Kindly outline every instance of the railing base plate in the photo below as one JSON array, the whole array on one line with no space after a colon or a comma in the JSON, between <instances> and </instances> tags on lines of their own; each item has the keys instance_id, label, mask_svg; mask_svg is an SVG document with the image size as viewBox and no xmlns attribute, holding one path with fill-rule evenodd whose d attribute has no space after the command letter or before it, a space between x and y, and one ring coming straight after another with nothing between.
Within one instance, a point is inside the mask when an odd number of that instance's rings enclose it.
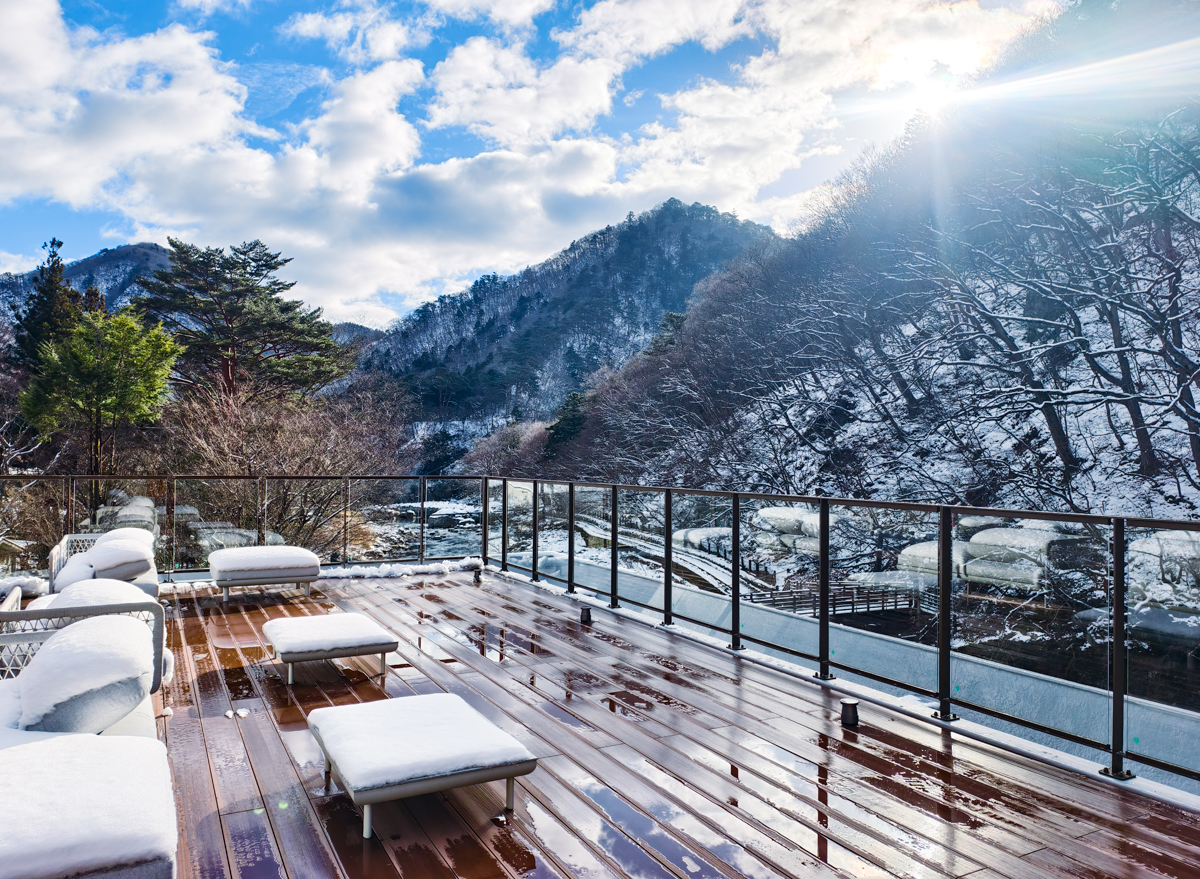
<instances>
[{"instance_id":1,"label":"railing base plate","mask_svg":"<svg viewBox=\"0 0 1200 879\"><path fill-rule=\"evenodd\" d=\"M960 717L952 712L943 713L941 712L933 712L931 716L936 719L948 722L958 721Z\"/></svg>"},{"instance_id":2,"label":"railing base plate","mask_svg":"<svg viewBox=\"0 0 1200 879\"><path fill-rule=\"evenodd\" d=\"M1129 780L1136 777L1134 773L1129 770L1125 769L1115 773L1111 769L1110 767L1105 767L1100 770L1100 774L1117 780Z\"/></svg>"}]
</instances>

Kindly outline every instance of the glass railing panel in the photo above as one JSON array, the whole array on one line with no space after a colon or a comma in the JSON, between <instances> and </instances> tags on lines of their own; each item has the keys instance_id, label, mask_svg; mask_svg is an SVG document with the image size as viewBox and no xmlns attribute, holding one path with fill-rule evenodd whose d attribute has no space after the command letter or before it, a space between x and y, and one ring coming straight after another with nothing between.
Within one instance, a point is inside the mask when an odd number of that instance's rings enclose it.
<instances>
[{"instance_id":1,"label":"glass railing panel","mask_svg":"<svg viewBox=\"0 0 1200 879\"><path fill-rule=\"evenodd\" d=\"M816 504L742 498L740 502L741 593L741 631L743 636L806 655L816 656L818 651L818 560L819 510Z\"/></svg>"},{"instance_id":2,"label":"glass railing panel","mask_svg":"<svg viewBox=\"0 0 1200 879\"><path fill-rule=\"evenodd\" d=\"M956 587L953 600L951 690L953 697L1054 729L1106 743L1111 739L1110 643L1110 527L1024 518L1002 519L964 515L955 522L954 556Z\"/></svg>"},{"instance_id":3,"label":"glass railing panel","mask_svg":"<svg viewBox=\"0 0 1200 879\"><path fill-rule=\"evenodd\" d=\"M490 564L500 565L503 551L503 505L504 483L501 479L487 479L488 527L488 559Z\"/></svg>"},{"instance_id":4,"label":"glass railing panel","mask_svg":"<svg viewBox=\"0 0 1200 879\"><path fill-rule=\"evenodd\" d=\"M1125 706L1125 750L1200 772L1200 750L1195 747L1196 730L1200 730L1200 526L1196 531L1141 528L1126 531L1127 695ZM1146 774L1146 768L1132 765L1133 772ZM1103 627L1093 624L1098 637L1103 637Z\"/></svg>"},{"instance_id":5,"label":"glass railing panel","mask_svg":"<svg viewBox=\"0 0 1200 879\"><path fill-rule=\"evenodd\" d=\"M539 546L538 569L540 574L549 576L565 582L568 575L568 547L569 533L568 514L569 486L564 483L553 483L541 482L538 487L538 540Z\"/></svg>"},{"instance_id":6,"label":"glass railing panel","mask_svg":"<svg viewBox=\"0 0 1200 879\"><path fill-rule=\"evenodd\" d=\"M281 535L260 530L259 483L255 478L211 478L174 478L175 501L169 526L174 542L174 567L180 571L208 570L208 554L217 549L285 542Z\"/></svg>"},{"instance_id":7,"label":"glass railing panel","mask_svg":"<svg viewBox=\"0 0 1200 879\"><path fill-rule=\"evenodd\" d=\"M425 559L457 559L480 556L482 549L482 514L481 481L476 478L454 478L445 477L426 479L425 526Z\"/></svg>"},{"instance_id":8,"label":"glass railing panel","mask_svg":"<svg viewBox=\"0 0 1200 879\"><path fill-rule=\"evenodd\" d=\"M731 577L732 537L732 501L730 497L675 491L673 495L672 528L673 566L676 577L672 591L672 612L682 622L695 621L712 634L714 629L729 633L732 620Z\"/></svg>"},{"instance_id":9,"label":"glass railing panel","mask_svg":"<svg viewBox=\"0 0 1200 879\"><path fill-rule=\"evenodd\" d=\"M348 479L349 502L347 515L346 554L349 562L415 562L419 559L421 540L420 513L420 482L417 477L404 478Z\"/></svg>"},{"instance_id":10,"label":"glass railing panel","mask_svg":"<svg viewBox=\"0 0 1200 879\"><path fill-rule=\"evenodd\" d=\"M508 541L508 565L527 572L532 572L533 502L533 482L510 480L506 484L507 489Z\"/></svg>"},{"instance_id":11,"label":"glass railing panel","mask_svg":"<svg viewBox=\"0 0 1200 879\"><path fill-rule=\"evenodd\" d=\"M619 489L618 494L618 589L620 600L645 611L654 612L656 619L660 620L664 605L663 571L664 553L664 515L665 497L664 492L638 489Z\"/></svg>"},{"instance_id":12,"label":"glass railing panel","mask_svg":"<svg viewBox=\"0 0 1200 879\"><path fill-rule=\"evenodd\" d=\"M0 480L0 550L0 577L25 576L47 579L50 550L60 541L67 518L65 513L69 497L69 484L58 478L25 478ZM29 596L34 591L32 581L24 593Z\"/></svg>"},{"instance_id":13,"label":"glass railing panel","mask_svg":"<svg viewBox=\"0 0 1200 879\"><path fill-rule=\"evenodd\" d=\"M285 544L303 547L317 554L323 564L342 563L348 551L345 523L347 506L345 502L344 481L338 477L319 478L315 477L295 478L276 477L265 480L265 523L267 531L281 536Z\"/></svg>"},{"instance_id":14,"label":"glass railing panel","mask_svg":"<svg viewBox=\"0 0 1200 879\"><path fill-rule=\"evenodd\" d=\"M73 533L94 533L129 527L149 531L156 536L156 566L161 571L169 570L171 565L171 528L167 508L168 480L133 479L113 477L75 478L74 483Z\"/></svg>"},{"instance_id":15,"label":"glass railing panel","mask_svg":"<svg viewBox=\"0 0 1200 879\"><path fill-rule=\"evenodd\" d=\"M886 508L830 504L830 660L906 685L935 691L937 684L938 515L934 513Z\"/></svg>"},{"instance_id":16,"label":"glass railing panel","mask_svg":"<svg viewBox=\"0 0 1200 879\"><path fill-rule=\"evenodd\" d=\"M586 592L607 596L610 592L611 572L611 490L607 488L577 485L575 489L575 585Z\"/></svg>"}]
</instances>

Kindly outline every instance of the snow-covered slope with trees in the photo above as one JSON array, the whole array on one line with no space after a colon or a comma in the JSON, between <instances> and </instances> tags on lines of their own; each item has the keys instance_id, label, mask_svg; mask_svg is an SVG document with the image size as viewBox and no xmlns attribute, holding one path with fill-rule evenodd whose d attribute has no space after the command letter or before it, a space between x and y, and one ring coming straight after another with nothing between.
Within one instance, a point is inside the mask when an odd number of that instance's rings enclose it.
<instances>
[{"instance_id":1,"label":"snow-covered slope with trees","mask_svg":"<svg viewBox=\"0 0 1200 879\"><path fill-rule=\"evenodd\" d=\"M584 237L544 262L510 277L484 276L463 293L446 296L419 308L368 349L362 366L399 376L412 387L427 418L484 418L514 414L529 418L552 417L568 393L582 388L588 376L602 367L617 368L652 339L667 312L682 312L696 283L742 252L748 244L774 238L770 230L696 203L688 207L674 198L655 209Z\"/></svg>"},{"instance_id":2,"label":"snow-covered slope with trees","mask_svg":"<svg viewBox=\"0 0 1200 879\"><path fill-rule=\"evenodd\" d=\"M169 269L169 250L153 243L140 243L104 249L93 255L66 265L64 279L81 292L92 284L101 292L110 311L122 307L144 292L138 284L138 277L150 277L156 269ZM36 271L22 274L0 273L0 302L10 316L13 306L24 301L32 290Z\"/></svg>"}]
</instances>

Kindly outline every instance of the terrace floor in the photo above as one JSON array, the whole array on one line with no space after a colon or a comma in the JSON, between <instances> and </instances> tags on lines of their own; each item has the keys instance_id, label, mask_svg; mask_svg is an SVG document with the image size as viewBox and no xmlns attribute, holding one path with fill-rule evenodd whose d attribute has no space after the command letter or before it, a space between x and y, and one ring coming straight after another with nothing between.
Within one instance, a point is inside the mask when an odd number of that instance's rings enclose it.
<instances>
[{"instance_id":1,"label":"terrace floor","mask_svg":"<svg viewBox=\"0 0 1200 879\"><path fill-rule=\"evenodd\" d=\"M173 764L180 821L180 877L201 877L649 877L870 876L1071 877L1200 876L1200 822L1195 814L983 745L865 704L857 732L839 726L837 694L663 629L594 609L591 627L578 625L578 606L567 598L486 574L479 586L465 573L377 580L323 580L307 599L297 589L281 593L235 592L226 609L207 588L175 593L167 622L178 675L163 697L174 715L159 722ZM518 780L516 812L503 819L503 782L385 804L374 809L375 838L362 840L360 815L341 790L324 786L321 754L303 719L311 708L442 691L456 692L540 757L537 771ZM367 612L396 634L402 642L383 685L368 676L378 658L297 665L295 687L265 651L260 627L268 618L345 611Z\"/></svg>"}]
</instances>

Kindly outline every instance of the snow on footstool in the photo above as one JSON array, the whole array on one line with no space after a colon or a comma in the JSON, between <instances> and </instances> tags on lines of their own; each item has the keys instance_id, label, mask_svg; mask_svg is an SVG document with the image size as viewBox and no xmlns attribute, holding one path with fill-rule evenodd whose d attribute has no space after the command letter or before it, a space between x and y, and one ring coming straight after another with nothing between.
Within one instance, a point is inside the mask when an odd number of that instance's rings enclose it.
<instances>
[{"instance_id":1,"label":"snow on footstool","mask_svg":"<svg viewBox=\"0 0 1200 879\"><path fill-rule=\"evenodd\" d=\"M306 584L306 594L311 594L311 583L320 577L320 562L318 556L307 549L291 546L254 546L223 549L214 551L209 556L210 574L216 585L222 589L222 600L227 602L230 588L234 586L271 585L287 583Z\"/></svg>"},{"instance_id":2,"label":"snow on footstool","mask_svg":"<svg viewBox=\"0 0 1200 879\"><path fill-rule=\"evenodd\" d=\"M338 613L321 616L276 618L264 624L263 632L279 659L288 664L288 684L294 684L294 662L326 660L341 657L380 654L380 675L386 674L386 654L397 649L399 640L373 620L361 614Z\"/></svg>"},{"instance_id":3,"label":"snow on footstool","mask_svg":"<svg viewBox=\"0 0 1200 879\"><path fill-rule=\"evenodd\" d=\"M513 810L515 778L533 772L537 759L515 739L486 719L455 694L430 694L316 709L308 714L308 723L325 756L326 776L335 773L355 804L363 807L363 838L371 837L371 804L503 779L507 780L506 809Z\"/></svg>"},{"instance_id":4,"label":"snow on footstool","mask_svg":"<svg viewBox=\"0 0 1200 879\"><path fill-rule=\"evenodd\" d=\"M142 879L174 879L178 831L172 781L165 747L158 740L137 736L62 735L0 750L0 879L57 879L61 877L138 877Z\"/></svg>"}]
</instances>

